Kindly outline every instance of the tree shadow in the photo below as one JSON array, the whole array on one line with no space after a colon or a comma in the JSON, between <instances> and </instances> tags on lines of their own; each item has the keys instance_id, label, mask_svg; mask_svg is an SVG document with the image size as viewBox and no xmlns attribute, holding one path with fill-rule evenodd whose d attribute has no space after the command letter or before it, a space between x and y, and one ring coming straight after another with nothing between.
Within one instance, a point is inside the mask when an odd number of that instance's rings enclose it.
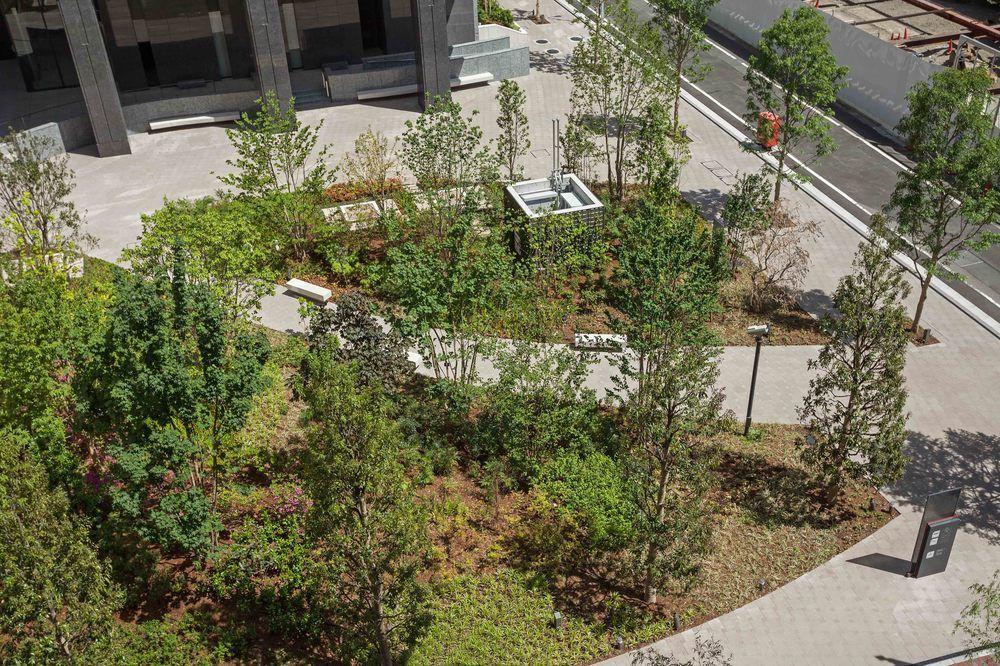
<instances>
[{"instance_id":1,"label":"tree shadow","mask_svg":"<svg viewBox=\"0 0 1000 666\"><path fill-rule=\"evenodd\" d=\"M814 316L820 318L825 315L832 314L836 311L832 297L827 292L817 289L813 289L800 292L796 300L800 308Z\"/></svg>"},{"instance_id":2,"label":"tree shadow","mask_svg":"<svg viewBox=\"0 0 1000 666\"><path fill-rule=\"evenodd\" d=\"M849 508L842 505L822 510L824 491L813 475L803 469L773 462L761 456L724 449L720 454L718 468L721 489L728 495L730 500L737 505L759 524L767 525L808 526L821 529L830 527L851 517Z\"/></svg>"},{"instance_id":3,"label":"tree shadow","mask_svg":"<svg viewBox=\"0 0 1000 666\"><path fill-rule=\"evenodd\" d=\"M911 565L911 561L880 553L873 553L858 557L848 560L848 562L902 576L904 576L909 572Z\"/></svg>"},{"instance_id":4,"label":"tree shadow","mask_svg":"<svg viewBox=\"0 0 1000 666\"><path fill-rule=\"evenodd\" d=\"M564 54L550 54L544 51L531 50L529 53L529 63L532 70L546 73L559 74L563 74L569 71L568 55Z\"/></svg>"},{"instance_id":5,"label":"tree shadow","mask_svg":"<svg viewBox=\"0 0 1000 666\"><path fill-rule=\"evenodd\" d=\"M727 194L716 188L704 188L695 190L689 190L682 192L682 197L699 211L702 217L717 226L721 225L721 214L727 200Z\"/></svg>"},{"instance_id":6,"label":"tree shadow","mask_svg":"<svg viewBox=\"0 0 1000 666\"><path fill-rule=\"evenodd\" d=\"M1000 440L1000 436L961 429L947 429L944 439L935 438L916 432L910 432L905 451L909 459L903 479L892 488L892 494L902 502L917 507L923 507L928 494L949 488L961 486L965 489L958 512L967 529L994 545L1000 545Z\"/></svg>"}]
</instances>

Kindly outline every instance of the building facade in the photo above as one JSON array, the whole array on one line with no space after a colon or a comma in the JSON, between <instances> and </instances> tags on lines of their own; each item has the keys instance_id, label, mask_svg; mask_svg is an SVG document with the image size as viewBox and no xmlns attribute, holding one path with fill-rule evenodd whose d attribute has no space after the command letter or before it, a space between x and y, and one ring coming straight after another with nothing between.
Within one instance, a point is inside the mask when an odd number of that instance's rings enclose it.
<instances>
[{"instance_id":1,"label":"building facade","mask_svg":"<svg viewBox=\"0 0 1000 666\"><path fill-rule=\"evenodd\" d=\"M247 102L270 90L285 100L300 91L322 90L325 70L341 70L399 55L414 65L420 99L449 94L449 47L477 40L478 26L475 0L0 0L0 125L22 130L49 121L59 122L62 133L91 133L100 156L129 153L127 132L153 115L167 116L246 108Z\"/></svg>"}]
</instances>

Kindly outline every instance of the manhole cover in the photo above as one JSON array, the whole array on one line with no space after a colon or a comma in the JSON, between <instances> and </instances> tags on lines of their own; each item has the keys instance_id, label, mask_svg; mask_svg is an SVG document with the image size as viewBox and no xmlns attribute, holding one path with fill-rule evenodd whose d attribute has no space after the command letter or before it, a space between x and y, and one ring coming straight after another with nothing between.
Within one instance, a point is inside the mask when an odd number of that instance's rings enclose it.
<instances>
[{"instance_id":1,"label":"manhole cover","mask_svg":"<svg viewBox=\"0 0 1000 666\"><path fill-rule=\"evenodd\" d=\"M555 48L551 48L546 50L546 53L554 55L559 53L561 52L557 49Z\"/></svg>"},{"instance_id":2,"label":"manhole cover","mask_svg":"<svg viewBox=\"0 0 1000 666\"><path fill-rule=\"evenodd\" d=\"M581 42L583 41L583 37L579 36L572 36L571 38L570 36L570 41L577 42Z\"/></svg>"},{"instance_id":3,"label":"manhole cover","mask_svg":"<svg viewBox=\"0 0 1000 666\"><path fill-rule=\"evenodd\" d=\"M545 39L540 39L536 40L537 45L538 44L545 44L549 43L549 40Z\"/></svg>"}]
</instances>

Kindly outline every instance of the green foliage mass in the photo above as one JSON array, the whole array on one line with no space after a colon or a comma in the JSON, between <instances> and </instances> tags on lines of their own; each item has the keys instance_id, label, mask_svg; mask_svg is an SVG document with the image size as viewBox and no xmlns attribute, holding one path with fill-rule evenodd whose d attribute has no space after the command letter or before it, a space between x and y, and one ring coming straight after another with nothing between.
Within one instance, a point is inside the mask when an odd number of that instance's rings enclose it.
<instances>
[{"instance_id":1,"label":"green foliage mass","mask_svg":"<svg viewBox=\"0 0 1000 666\"><path fill-rule=\"evenodd\" d=\"M586 553L597 555L624 550L629 547L637 536L637 518L639 509L635 501L635 494L618 463L603 453L595 452L583 457L564 455L554 460L543 468L538 488L559 510L564 511L581 536L575 540L581 542Z\"/></svg>"},{"instance_id":2,"label":"green foliage mass","mask_svg":"<svg viewBox=\"0 0 1000 666\"><path fill-rule=\"evenodd\" d=\"M220 199L205 198L197 200L165 200L163 207L151 214L142 216L143 232L137 245L127 248L121 257L137 272L149 278L171 263L173 247L181 244L188 249L187 265L188 277L192 282L208 285L233 318L256 316L262 297L272 294L278 274L274 267L276 259L273 249L277 239L273 230L260 217L257 208L243 199L224 197Z\"/></svg>"},{"instance_id":3,"label":"green foliage mass","mask_svg":"<svg viewBox=\"0 0 1000 666\"><path fill-rule=\"evenodd\" d=\"M463 576L447 581L437 593L431 604L431 618L427 630L412 650L409 663L420 666L440 665L511 664L576 664L588 662L606 652L608 648L605 640L579 619L569 616L565 617L562 628L557 630L553 623L553 599L545 591L533 588L525 576L509 570L503 570L485 577Z\"/></svg>"},{"instance_id":4,"label":"green foliage mass","mask_svg":"<svg viewBox=\"0 0 1000 666\"><path fill-rule=\"evenodd\" d=\"M243 425L261 385L261 372L270 348L262 333L253 334L229 323L222 306L206 286L187 282L183 250L176 249L170 276L161 268L153 280L118 271L103 335L74 380L81 399L81 411L96 434L105 438L112 461L110 471L117 483L111 490L112 503L120 520L132 527L139 538L185 552L202 552L216 536L215 491L218 486L219 451Z\"/></svg>"},{"instance_id":5,"label":"green foliage mass","mask_svg":"<svg viewBox=\"0 0 1000 666\"><path fill-rule=\"evenodd\" d=\"M0 540L0 634L6 638L0 642L0 661L19 663L43 663L71 659L84 651L89 643L108 629L122 600L121 592L111 579L109 570L99 558L89 537L87 524L71 513L64 491L51 488L45 468L35 457L29 436L21 431L0 430Z\"/></svg>"}]
</instances>

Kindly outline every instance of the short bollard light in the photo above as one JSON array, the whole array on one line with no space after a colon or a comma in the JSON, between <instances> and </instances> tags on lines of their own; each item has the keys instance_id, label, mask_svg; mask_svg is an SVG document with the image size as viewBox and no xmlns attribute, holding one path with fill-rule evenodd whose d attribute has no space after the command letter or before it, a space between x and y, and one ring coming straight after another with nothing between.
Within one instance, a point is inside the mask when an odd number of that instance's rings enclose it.
<instances>
[{"instance_id":1,"label":"short bollard light","mask_svg":"<svg viewBox=\"0 0 1000 666\"><path fill-rule=\"evenodd\" d=\"M673 614L673 623L674 631L679 631L681 624L681 619L679 613L675 611Z\"/></svg>"},{"instance_id":2,"label":"short bollard light","mask_svg":"<svg viewBox=\"0 0 1000 666\"><path fill-rule=\"evenodd\" d=\"M769 324L760 324L747 327L747 333L755 338L756 343L752 374L745 425L743 435L745 437L749 435L751 424L751 419L754 396L760 353L763 338L769 336L771 328Z\"/></svg>"},{"instance_id":3,"label":"short bollard light","mask_svg":"<svg viewBox=\"0 0 1000 666\"><path fill-rule=\"evenodd\" d=\"M558 611L553 611L553 622L554 628L558 630L562 629L563 621L563 615Z\"/></svg>"},{"instance_id":4,"label":"short bollard light","mask_svg":"<svg viewBox=\"0 0 1000 666\"><path fill-rule=\"evenodd\" d=\"M763 594L765 593L767 586L767 581L764 579L760 579L758 583L759 587L760 593Z\"/></svg>"},{"instance_id":5,"label":"short bollard light","mask_svg":"<svg viewBox=\"0 0 1000 666\"><path fill-rule=\"evenodd\" d=\"M624 638L620 635L615 636L615 648L620 651L624 649Z\"/></svg>"}]
</instances>

